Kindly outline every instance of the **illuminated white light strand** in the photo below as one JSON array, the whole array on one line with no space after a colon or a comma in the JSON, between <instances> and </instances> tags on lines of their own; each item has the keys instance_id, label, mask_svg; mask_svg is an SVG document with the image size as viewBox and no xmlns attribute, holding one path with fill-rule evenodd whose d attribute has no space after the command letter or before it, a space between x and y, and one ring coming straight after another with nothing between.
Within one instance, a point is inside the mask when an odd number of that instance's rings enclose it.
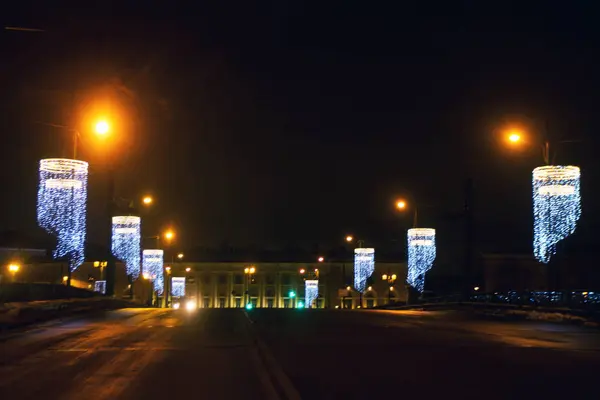
<instances>
[{"instance_id":1,"label":"illuminated white light strand","mask_svg":"<svg viewBox=\"0 0 600 400\"><path fill-rule=\"evenodd\" d=\"M102 294L106 294L106 281L104 280L98 280L100 281L95 281L94 286L94 291Z\"/></svg>"},{"instance_id":2,"label":"illuminated white light strand","mask_svg":"<svg viewBox=\"0 0 600 400\"><path fill-rule=\"evenodd\" d=\"M140 272L141 229L141 218L136 216L116 216L112 218L112 252L114 256L125 263L126 268L126 272L128 276L137 278Z\"/></svg>"},{"instance_id":3,"label":"illuminated white light strand","mask_svg":"<svg viewBox=\"0 0 600 400\"><path fill-rule=\"evenodd\" d=\"M164 289L163 270L164 260L164 254L163 250L153 249L143 250L142 257L142 273L150 279L152 280L154 290L161 294Z\"/></svg>"},{"instance_id":4,"label":"illuminated white light strand","mask_svg":"<svg viewBox=\"0 0 600 400\"><path fill-rule=\"evenodd\" d=\"M87 195L88 163L83 161L68 159L41 159L39 167L39 183L37 197L37 217L38 225L57 238L57 245L53 253L53 258L61 258L66 257L69 261L69 267L71 271L75 270L83 263L86 231Z\"/></svg>"},{"instance_id":5,"label":"illuminated white light strand","mask_svg":"<svg viewBox=\"0 0 600 400\"><path fill-rule=\"evenodd\" d=\"M533 198L534 236L533 246L535 258L543 263L548 263L552 255L556 254L556 247L557 243L572 234L581 215L580 176L580 169L575 166L543 166L534 169L532 175Z\"/></svg>"},{"instance_id":6,"label":"illuminated white light strand","mask_svg":"<svg viewBox=\"0 0 600 400\"><path fill-rule=\"evenodd\" d=\"M418 291L423 293L425 285L425 278L426 272L430 270L436 257L435 229L425 228L408 229L407 237L408 245L408 264L407 283L413 287Z\"/></svg>"},{"instance_id":7,"label":"illuminated white light strand","mask_svg":"<svg viewBox=\"0 0 600 400\"><path fill-rule=\"evenodd\" d=\"M313 304L318 297L318 280L305 280L305 308L312 308Z\"/></svg>"},{"instance_id":8,"label":"illuminated white light strand","mask_svg":"<svg viewBox=\"0 0 600 400\"><path fill-rule=\"evenodd\" d=\"M181 297L185 296L185 277L172 277L171 280L171 295L174 297Z\"/></svg>"},{"instance_id":9,"label":"illuminated white light strand","mask_svg":"<svg viewBox=\"0 0 600 400\"><path fill-rule=\"evenodd\" d=\"M374 259L375 252L374 248L356 248L354 251L355 254L354 259L354 287L358 292L363 293L366 288L366 281L373 273L375 269L375 257Z\"/></svg>"}]
</instances>

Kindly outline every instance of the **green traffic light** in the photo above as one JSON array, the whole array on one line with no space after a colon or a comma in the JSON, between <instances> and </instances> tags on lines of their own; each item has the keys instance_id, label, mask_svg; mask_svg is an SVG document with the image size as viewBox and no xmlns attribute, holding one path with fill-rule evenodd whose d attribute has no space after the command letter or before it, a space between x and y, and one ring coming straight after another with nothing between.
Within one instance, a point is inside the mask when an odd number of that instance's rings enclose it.
<instances>
[{"instance_id":1,"label":"green traffic light","mask_svg":"<svg viewBox=\"0 0 600 400\"><path fill-rule=\"evenodd\" d=\"M292 298L294 298L296 294L295 293L294 291L290 291L289 293L289 297Z\"/></svg>"},{"instance_id":2,"label":"green traffic light","mask_svg":"<svg viewBox=\"0 0 600 400\"><path fill-rule=\"evenodd\" d=\"M252 303L247 303L245 308L248 310L251 310L253 307Z\"/></svg>"},{"instance_id":3,"label":"green traffic light","mask_svg":"<svg viewBox=\"0 0 600 400\"><path fill-rule=\"evenodd\" d=\"M301 300L299 303L298 301L298 305L297 308L304 308L304 304Z\"/></svg>"}]
</instances>

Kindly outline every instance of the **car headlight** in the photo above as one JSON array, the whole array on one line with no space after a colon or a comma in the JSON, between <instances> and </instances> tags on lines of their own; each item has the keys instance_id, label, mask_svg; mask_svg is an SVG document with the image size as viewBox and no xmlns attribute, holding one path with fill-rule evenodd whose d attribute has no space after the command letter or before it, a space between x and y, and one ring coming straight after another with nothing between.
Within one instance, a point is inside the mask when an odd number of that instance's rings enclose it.
<instances>
[{"instance_id":1,"label":"car headlight","mask_svg":"<svg viewBox=\"0 0 600 400\"><path fill-rule=\"evenodd\" d=\"M186 304L186 309L189 311L195 310L196 308L196 302L193 300L189 300Z\"/></svg>"},{"instance_id":2,"label":"car headlight","mask_svg":"<svg viewBox=\"0 0 600 400\"><path fill-rule=\"evenodd\" d=\"M179 309L180 307L180 303L176 302L178 303L174 303L173 306L174 309Z\"/></svg>"}]
</instances>

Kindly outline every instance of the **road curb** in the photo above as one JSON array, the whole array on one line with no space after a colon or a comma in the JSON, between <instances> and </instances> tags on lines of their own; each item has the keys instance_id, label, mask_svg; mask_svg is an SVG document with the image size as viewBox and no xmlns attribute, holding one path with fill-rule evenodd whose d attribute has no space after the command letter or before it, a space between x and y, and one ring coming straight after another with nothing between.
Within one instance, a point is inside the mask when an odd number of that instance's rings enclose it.
<instances>
[{"instance_id":1,"label":"road curb","mask_svg":"<svg viewBox=\"0 0 600 400\"><path fill-rule=\"evenodd\" d=\"M302 399L300 395L289 378L285 373L265 343L260 338L254 327L254 322L250 317L247 312L243 311L247 321L247 327L252 337L260 360L264 366L270 382L278 398L284 400L300 400Z\"/></svg>"}]
</instances>

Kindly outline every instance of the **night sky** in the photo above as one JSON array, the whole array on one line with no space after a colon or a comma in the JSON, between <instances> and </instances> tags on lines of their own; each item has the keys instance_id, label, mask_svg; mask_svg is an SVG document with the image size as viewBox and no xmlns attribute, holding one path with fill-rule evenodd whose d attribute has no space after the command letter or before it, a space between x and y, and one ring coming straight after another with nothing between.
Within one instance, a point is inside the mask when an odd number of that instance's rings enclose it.
<instances>
[{"instance_id":1,"label":"night sky","mask_svg":"<svg viewBox=\"0 0 600 400\"><path fill-rule=\"evenodd\" d=\"M583 140L559 146L555 163L579 165L582 169L583 215L576 235L568 240L571 251L593 249L600 216L596 208L600 173L593 151L598 145L599 64L600 34L593 2L524 1L418 2L419 7L403 2L314 1L265 1L217 1L187 9L168 5L127 6L112 0L89 7L80 2L51 8L41 2L20 2L20 10L4 9L0 14L2 25L46 29L44 33L3 31L0 35L1 230L16 230L36 236L35 201L38 159L69 154L68 134L33 122L38 121L77 124L72 99L101 88L113 96L123 118L114 147L99 146L89 137L81 145L81 158L90 161L89 240L100 243L108 159L116 166L118 196L135 199L149 191L158 199L145 227L147 236L172 223L182 248L228 244L235 246L337 246L348 231L377 247L403 247L411 218L394 211L394 199L400 195L417 200L421 225L437 227L440 245L452 252L461 246L463 187L468 176L474 178L478 248L487 252L532 252L531 169L542 164L540 151L509 152L498 140L499 128L514 120L537 129L547 124L554 139Z\"/></svg>"}]
</instances>

